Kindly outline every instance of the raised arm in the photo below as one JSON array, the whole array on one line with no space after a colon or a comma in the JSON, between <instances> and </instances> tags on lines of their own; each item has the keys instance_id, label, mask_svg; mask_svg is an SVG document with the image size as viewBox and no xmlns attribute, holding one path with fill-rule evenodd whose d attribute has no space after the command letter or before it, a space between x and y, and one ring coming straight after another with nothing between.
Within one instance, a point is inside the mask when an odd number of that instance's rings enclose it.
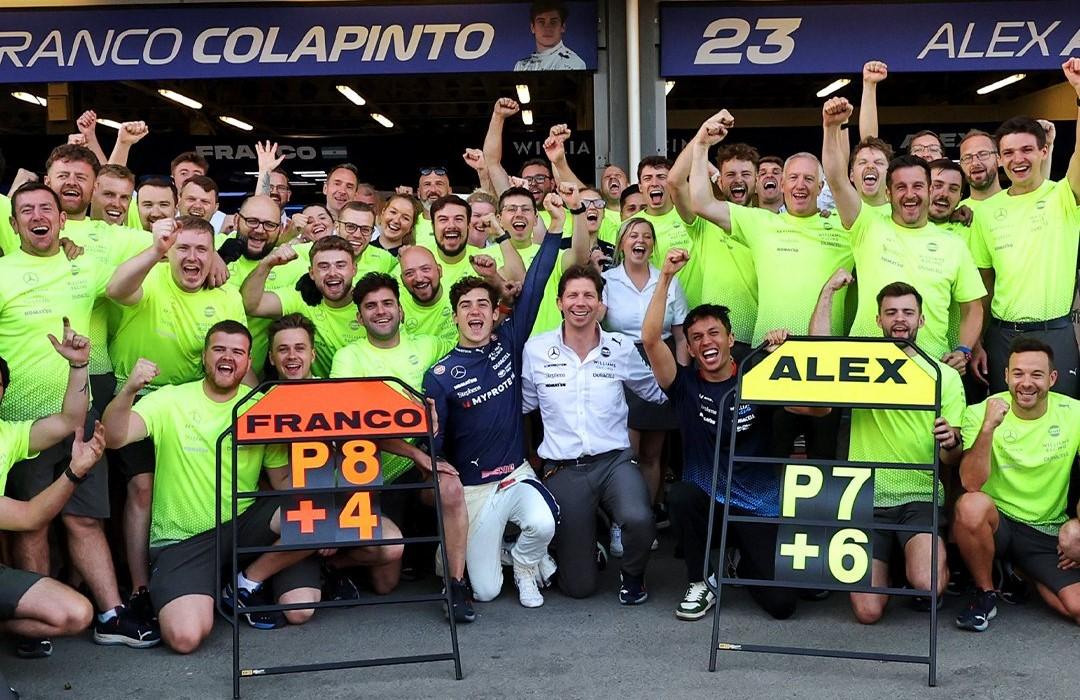
<instances>
[{"instance_id":1,"label":"raised arm","mask_svg":"<svg viewBox=\"0 0 1080 700\"><path fill-rule=\"evenodd\" d=\"M879 123L877 101L877 85L887 78L888 72L887 66L883 61L871 60L864 64L862 72L862 93L859 114L859 138L877 137L879 133Z\"/></svg>"},{"instance_id":2,"label":"raised arm","mask_svg":"<svg viewBox=\"0 0 1080 700\"><path fill-rule=\"evenodd\" d=\"M714 223L729 234L731 230L730 205L726 202L717 200L713 193L708 164L708 153L711 146L720 142L734 124L734 119L727 110L722 110L704 122L685 150L691 152L689 187L690 200L693 213ZM672 175L676 174L673 167Z\"/></svg>"},{"instance_id":3,"label":"raised arm","mask_svg":"<svg viewBox=\"0 0 1080 700\"><path fill-rule=\"evenodd\" d=\"M76 124L79 132L82 136L84 141L84 145L92 151L99 160L99 163L103 164L107 162L96 133L97 115L93 110L87 110L78 117Z\"/></svg>"},{"instance_id":4,"label":"raised arm","mask_svg":"<svg viewBox=\"0 0 1080 700\"><path fill-rule=\"evenodd\" d=\"M592 248L584 210L577 213L572 213L573 219L571 242L569 253L563 256L563 270L574 264L583 265L589 263ZM574 212L582 207L580 190L575 183L567 182L561 182L558 187L557 203L554 199L550 207L546 197L544 205L552 217L552 229L559 230L564 228L566 222L560 222L559 227L555 225L555 210L559 209L559 214L564 217L567 210Z\"/></svg>"},{"instance_id":5,"label":"raised arm","mask_svg":"<svg viewBox=\"0 0 1080 700\"><path fill-rule=\"evenodd\" d=\"M0 531L31 531L43 528L58 515L73 493L77 484L64 473L59 476L52 484L28 501L21 501L0 496ZM90 440L84 442L83 428L80 424L74 431L75 436L68 467L77 480L85 478L93 467L100 460L105 448L104 430L101 423L95 422L93 435Z\"/></svg>"},{"instance_id":6,"label":"raised arm","mask_svg":"<svg viewBox=\"0 0 1080 700\"><path fill-rule=\"evenodd\" d=\"M1066 176L1076 199L1080 203L1080 106L1078 107L1078 117L1074 147L1070 160ZM1067 80L1077 94L1079 106L1080 102L1080 58L1072 57L1063 63L1062 68Z\"/></svg>"},{"instance_id":7,"label":"raised arm","mask_svg":"<svg viewBox=\"0 0 1080 700\"><path fill-rule=\"evenodd\" d=\"M90 343L89 338L76 334L72 329L66 316L63 320L63 331L61 340L48 333L48 337L55 351L68 361L69 367L69 375L61 412L38 419L31 425L29 445L31 452L40 452L56 444L82 426L85 420L89 401L88 364L90 353Z\"/></svg>"},{"instance_id":8,"label":"raised arm","mask_svg":"<svg viewBox=\"0 0 1080 700\"><path fill-rule=\"evenodd\" d=\"M516 101L510 98L499 98L494 105L493 112L485 138L483 148L483 155L488 167L488 172L491 179L495 195L497 196L510 187L507 173L501 162L503 147L503 131L505 120L520 112L520 107Z\"/></svg>"},{"instance_id":9,"label":"raised arm","mask_svg":"<svg viewBox=\"0 0 1080 700\"><path fill-rule=\"evenodd\" d=\"M964 451L960 464L960 481L967 492L979 492L990 477L993 436L995 431L1010 410L1009 403L999 398L988 398L986 404L986 411L976 439L970 448Z\"/></svg>"},{"instance_id":10,"label":"raised arm","mask_svg":"<svg viewBox=\"0 0 1080 700\"><path fill-rule=\"evenodd\" d=\"M278 144L268 141L264 142L256 142L255 149L257 157L258 169L255 194L259 194L269 196L271 192L271 184L270 180L271 174L284 160L284 155L279 155Z\"/></svg>"},{"instance_id":11,"label":"raised arm","mask_svg":"<svg viewBox=\"0 0 1080 700\"><path fill-rule=\"evenodd\" d=\"M820 293L812 315L808 331L810 336L833 336L832 326L833 298L838 291L849 285L854 281L852 275L843 268L839 268L823 287Z\"/></svg>"},{"instance_id":12,"label":"raised arm","mask_svg":"<svg viewBox=\"0 0 1080 700\"><path fill-rule=\"evenodd\" d=\"M669 289L675 276L685 265L689 259L688 251L674 248L667 252L658 281L642 322L641 341L657 384L664 390L668 389L675 380L677 369L677 362L669 347L663 341L663 326Z\"/></svg>"},{"instance_id":13,"label":"raised arm","mask_svg":"<svg viewBox=\"0 0 1080 700\"><path fill-rule=\"evenodd\" d=\"M114 301L120 304L129 306L138 303L143 297L142 285L146 277L154 267L176 242L178 225L176 219L162 219L154 223L152 230L154 240L152 245L134 257L121 264L113 274L107 286L107 295Z\"/></svg>"},{"instance_id":14,"label":"raised arm","mask_svg":"<svg viewBox=\"0 0 1080 700\"><path fill-rule=\"evenodd\" d=\"M116 141L108 162L115 165L127 165L131 147L149 134L149 129L145 122L139 121L123 122L118 132Z\"/></svg>"},{"instance_id":15,"label":"raised arm","mask_svg":"<svg viewBox=\"0 0 1080 700\"><path fill-rule=\"evenodd\" d=\"M102 418L102 422L105 428L105 438L107 446L113 450L146 438L149 432L145 422L132 408L136 397L140 391L150 384L159 373L157 365L141 357L133 367L125 384L121 387L112 401L107 405Z\"/></svg>"},{"instance_id":16,"label":"raised arm","mask_svg":"<svg viewBox=\"0 0 1080 700\"><path fill-rule=\"evenodd\" d=\"M849 119L854 110L846 98L830 98L823 106L823 134L822 156L823 168L844 227L849 229L859 214L862 204L860 195L848 179L848 148L846 135L841 128Z\"/></svg>"},{"instance_id":17,"label":"raised arm","mask_svg":"<svg viewBox=\"0 0 1080 700\"><path fill-rule=\"evenodd\" d=\"M479 189L490 194L495 195L495 191L485 157L481 149L467 148L463 155L463 160L477 175L479 183Z\"/></svg>"},{"instance_id":18,"label":"raised arm","mask_svg":"<svg viewBox=\"0 0 1080 700\"><path fill-rule=\"evenodd\" d=\"M565 143L571 135L571 131L566 124L557 124L550 128L548 138L544 141L543 146L546 155L551 163L554 176L557 181L561 181L574 183L580 191L586 187L581 179L577 177L568 164L565 151Z\"/></svg>"},{"instance_id":19,"label":"raised arm","mask_svg":"<svg viewBox=\"0 0 1080 700\"><path fill-rule=\"evenodd\" d=\"M242 283L240 292L244 303L246 313L250 316L255 316L265 318L274 318L282 315L283 311L280 299L276 293L265 291L266 283L273 268L287 263L297 258L297 254L290 244L286 244L274 249L268 256L262 259Z\"/></svg>"}]
</instances>

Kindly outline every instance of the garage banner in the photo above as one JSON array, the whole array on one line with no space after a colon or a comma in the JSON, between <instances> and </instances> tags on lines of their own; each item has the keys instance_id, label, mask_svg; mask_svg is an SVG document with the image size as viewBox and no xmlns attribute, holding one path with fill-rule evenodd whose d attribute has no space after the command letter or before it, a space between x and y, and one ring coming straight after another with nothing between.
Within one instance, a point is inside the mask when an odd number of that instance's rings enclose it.
<instances>
[{"instance_id":1,"label":"garage banner","mask_svg":"<svg viewBox=\"0 0 1080 700\"><path fill-rule=\"evenodd\" d=\"M314 4L229 7L197 6L109 9L0 10L0 82L221 78L330 75L420 74L533 70L595 70L597 61L597 11L593 0L565 1L565 19L555 10L532 21L529 2L487 4L352 6Z\"/></svg>"},{"instance_id":2,"label":"garage banner","mask_svg":"<svg viewBox=\"0 0 1080 700\"><path fill-rule=\"evenodd\" d=\"M1066 58L1080 55L1080 17L1075 0L1026 0L1022 2L974 2L928 3L915 2L828 4L721 3L661 4L661 73L666 77L703 75L857 73L867 59L885 60L892 72L1058 70Z\"/></svg>"}]
</instances>

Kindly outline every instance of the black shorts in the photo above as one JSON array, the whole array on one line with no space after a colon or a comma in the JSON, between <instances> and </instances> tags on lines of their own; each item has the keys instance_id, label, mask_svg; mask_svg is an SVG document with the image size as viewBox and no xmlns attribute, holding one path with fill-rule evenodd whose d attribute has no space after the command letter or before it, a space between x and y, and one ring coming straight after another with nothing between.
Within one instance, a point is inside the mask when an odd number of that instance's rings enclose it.
<instances>
[{"instance_id":1,"label":"black shorts","mask_svg":"<svg viewBox=\"0 0 1080 700\"><path fill-rule=\"evenodd\" d=\"M33 458L16 463L10 471L6 491L7 496L27 502L44 490L63 474L69 465L74 436L69 436L57 444L43 451ZM85 481L78 485L62 510L63 514L101 519L107 519L110 515L108 480L108 470L102 458L87 475ZM94 408L89 408L84 435L92 435L94 422L101 417Z\"/></svg>"},{"instance_id":2,"label":"black shorts","mask_svg":"<svg viewBox=\"0 0 1080 700\"><path fill-rule=\"evenodd\" d=\"M14 619L18 604L22 598L31 587L44 577L40 574L8 567L0 564L0 620L9 620Z\"/></svg>"},{"instance_id":3,"label":"black shorts","mask_svg":"<svg viewBox=\"0 0 1080 700\"><path fill-rule=\"evenodd\" d=\"M932 527L933 505L928 501L915 501L891 507L874 507L874 522L896 525L922 526L928 530ZM921 533L909 531L873 530L873 559L885 562L889 562L895 546L901 551L912 538ZM944 514L939 509L939 531L945 526L946 522Z\"/></svg>"},{"instance_id":4,"label":"black shorts","mask_svg":"<svg viewBox=\"0 0 1080 700\"><path fill-rule=\"evenodd\" d=\"M995 556L1009 561L1017 568L1044 585L1056 594L1069 585L1080 584L1080 570L1062 570L1058 568L1059 555L1057 551L1058 541L1057 537L1039 531L1028 525L1018 522L999 512L999 525L994 534Z\"/></svg>"},{"instance_id":5,"label":"black shorts","mask_svg":"<svg viewBox=\"0 0 1080 700\"><path fill-rule=\"evenodd\" d=\"M120 472L126 482L136 475L155 472L155 457L153 439L149 437L142 440L128 444L116 450L110 450L108 454L110 461L114 468ZM137 404L143 396L136 396L134 403Z\"/></svg>"},{"instance_id":6,"label":"black shorts","mask_svg":"<svg viewBox=\"0 0 1080 700\"><path fill-rule=\"evenodd\" d=\"M383 517L388 518L401 528L408 519L408 513L420 503L420 495L424 489L403 489L399 490L387 490L373 493L373 498L378 499L380 511ZM416 484L425 482L426 480L418 468L414 466L400 475L392 484Z\"/></svg>"},{"instance_id":7,"label":"black shorts","mask_svg":"<svg viewBox=\"0 0 1080 700\"><path fill-rule=\"evenodd\" d=\"M160 611L166 604L184 595L204 595L216 599L221 589L221 582L214 581L215 565L215 530L211 529L180 542L150 549L151 567L149 590L155 610ZM238 546L268 546L279 537L271 530L270 523L280 503L280 498L260 498L237 518ZM276 601L285 592L305 587L320 588L320 561L314 557L309 557L276 574L269 583ZM223 523L221 562L223 576L228 576L231 541L231 524ZM249 555L240 559L241 567L253 561L258 555Z\"/></svg>"},{"instance_id":8,"label":"black shorts","mask_svg":"<svg viewBox=\"0 0 1080 700\"><path fill-rule=\"evenodd\" d=\"M99 415L103 415L105 408L113 398L115 393L116 381L114 373L108 373L106 374L91 374L89 378L92 395L92 405Z\"/></svg>"}]
</instances>

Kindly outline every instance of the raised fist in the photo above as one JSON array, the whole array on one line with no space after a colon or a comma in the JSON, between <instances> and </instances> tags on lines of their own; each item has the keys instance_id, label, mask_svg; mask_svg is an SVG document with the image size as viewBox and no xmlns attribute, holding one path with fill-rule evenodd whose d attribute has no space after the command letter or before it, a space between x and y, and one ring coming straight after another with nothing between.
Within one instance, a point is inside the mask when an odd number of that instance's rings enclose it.
<instances>
[{"instance_id":1,"label":"raised fist","mask_svg":"<svg viewBox=\"0 0 1080 700\"><path fill-rule=\"evenodd\" d=\"M847 122L854 111L853 107L847 99L842 97L833 97L826 101L823 106L823 126L828 127L841 125Z\"/></svg>"},{"instance_id":2,"label":"raised fist","mask_svg":"<svg viewBox=\"0 0 1080 700\"><path fill-rule=\"evenodd\" d=\"M502 97L495 102L493 113L497 117L508 118L516 114L520 111L519 103L511 98Z\"/></svg>"},{"instance_id":3,"label":"raised fist","mask_svg":"<svg viewBox=\"0 0 1080 700\"><path fill-rule=\"evenodd\" d=\"M863 67L862 75L864 83L875 84L879 83L886 79L888 74L887 64L881 61L872 60L865 63Z\"/></svg>"}]
</instances>

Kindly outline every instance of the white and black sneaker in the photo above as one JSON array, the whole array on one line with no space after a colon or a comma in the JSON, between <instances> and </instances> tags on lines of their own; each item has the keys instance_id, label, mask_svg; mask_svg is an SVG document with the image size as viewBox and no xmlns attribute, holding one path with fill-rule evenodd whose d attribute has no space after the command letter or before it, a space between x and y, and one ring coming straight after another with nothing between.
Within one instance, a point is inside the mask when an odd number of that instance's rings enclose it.
<instances>
[{"instance_id":1,"label":"white and black sneaker","mask_svg":"<svg viewBox=\"0 0 1080 700\"><path fill-rule=\"evenodd\" d=\"M105 622L95 619L93 627L93 641L100 645L123 645L132 648L148 648L158 645L161 640L157 625L151 621L141 620L138 616L123 606L117 606L115 615Z\"/></svg>"},{"instance_id":2,"label":"white and black sneaker","mask_svg":"<svg viewBox=\"0 0 1080 700\"><path fill-rule=\"evenodd\" d=\"M679 604L675 613L676 617L682 620L692 621L703 618L715 604L715 595L708 587L704 581L697 581L689 584L683 599Z\"/></svg>"}]
</instances>

